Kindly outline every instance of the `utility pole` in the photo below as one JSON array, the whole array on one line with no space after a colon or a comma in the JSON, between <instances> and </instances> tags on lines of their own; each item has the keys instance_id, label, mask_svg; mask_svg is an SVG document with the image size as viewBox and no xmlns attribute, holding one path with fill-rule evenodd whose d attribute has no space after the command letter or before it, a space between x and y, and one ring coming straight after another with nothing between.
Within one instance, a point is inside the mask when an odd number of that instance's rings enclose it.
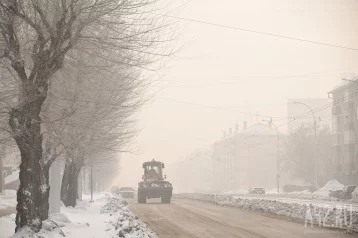
<instances>
[{"instance_id":1,"label":"utility pole","mask_svg":"<svg viewBox=\"0 0 358 238\"><path fill-rule=\"evenodd\" d=\"M277 192L279 195L280 189L279 191L280 185L280 151L279 134L277 126L273 123L272 118L270 119L272 120L262 120L265 121L269 122L269 124L274 126L276 130L277 134L277 173L276 177L277 185Z\"/></svg>"},{"instance_id":2,"label":"utility pole","mask_svg":"<svg viewBox=\"0 0 358 238\"><path fill-rule=\"evenodd\" d=\"M90 163L90 180L91 194L91 198L90 202L94 203L92 202L94 202L93 199L93 160L91 156Z\"/></svg>"},{"instance_id":3,"label":"utility pole","mask_svg":"<svg viewBox=\"0 0 358 238\"><path fill-rule=\"evenodd\" d=\"M0 193L1 195L4 189L5 189L4 184L5 184L4 181L3 163L3 159L4 155L5 154L3 150L3 146L0 146L0 151L1 149L0 154Z\"/></svg>"},{"instance_id":4,"label":"utility pole","mask_svg":"<svg viewBox=\"0 0 358 238\"><path fill-rule=\"evenodd\" d=\"M247 169L248 170L247 173L248 177L247 175L247 180L249 187L250 190L251 188L251 173L250 158L250 149L248 141L244 142L247 144Z\"/></svg>"},{"instance_id":5,"label":"utility pole","mask_svg":"<svg viewBox=\"0 0 358 238\"><path fill-rule=\"evenodd\" d=\"M200 184L201 187L201 191L202 193L204 188L203 187L203 154L201 154L201 173L200 171L201 177L200 181L201 185Z\"/></svg>"},{"instance_id":6,"label":"utility pole","mask_svg":"<svg viewBox=\"0 0 358 238\"><path fill-rule=\"evenodd\" d=\"M297 104L301 104L307 107L311 112L313 116L314 120L314 168L315 182L315 186L317 190L319 188L318 179L318 169L317 152L317 131L316 118L314 113L311 107L310 108L307 104L300 102L295 101L292 103Z\"/></svg>"}]
</instances>

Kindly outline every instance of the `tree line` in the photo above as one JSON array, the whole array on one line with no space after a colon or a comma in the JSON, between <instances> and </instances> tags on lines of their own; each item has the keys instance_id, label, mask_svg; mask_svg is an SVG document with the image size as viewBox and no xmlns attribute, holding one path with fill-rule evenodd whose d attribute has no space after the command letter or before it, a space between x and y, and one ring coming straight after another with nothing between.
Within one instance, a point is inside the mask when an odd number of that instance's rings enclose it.
<instances>
[{"instance_id":1,"label":"tree line","mask_svg":"<svg viewBox=\"0 0 358 238\"><path fill-rule=\"evenodd\" d=\"M165 31L167 24L155 12L157 6L155 0L2 0L0 4L0 145L17 147L21 157L19 178L20 184L17 194L16 232L26 226L37 232L42 228L42 222L48 218L49 206L49 170L53 162L60 157L66 158L62 181L61 199L67 207L76 205L78 177L82 168L92 163L106 163L117 158L118 153L128 151L128 144L136 133L134 115L146 101L144 93L149 84L143 75L144 70L156 70L162 57L167 56L172 52L163 53L163 45L172 38Z\"/></svg>"}]
</instances>

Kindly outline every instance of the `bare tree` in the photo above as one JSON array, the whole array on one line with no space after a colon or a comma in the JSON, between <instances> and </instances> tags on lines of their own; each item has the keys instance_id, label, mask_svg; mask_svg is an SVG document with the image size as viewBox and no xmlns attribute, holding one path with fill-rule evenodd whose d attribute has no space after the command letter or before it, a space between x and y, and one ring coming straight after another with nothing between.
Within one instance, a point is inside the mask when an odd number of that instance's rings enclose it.
<instances>
[{"instance_id":1,"label":"bare tree","mask_svg":"<svg viewBox=\"0 0 358 238\"><path fill-rule=\"evenodd\" d=\"M300 179L313 185L315 180L315 174L316 172L313 165L315 145L314 140L314 127L302 126L297 128L294 132L290 133L285 142L285 152L284 156L285 165L285 169L290 172L293 179ZM333 163L332 159L331 142L331 133L329 127L323 127L317 129L317 148L318 146L317 154L319 159L318 162L318 169L317 171L320 184L326 183L330 178L331 167Z\"/></svg>"},{"instance_id":2,"label":"bare tree","mask_svg":"<svg viewBox=\"0 0 358 238\"><path fill-rule=\"evenodd\" d=\"M109 163L108 158L113 159L107 154L123 152L124 147L135 133L135 131L131 117L144 102L141 95L146 85L137 72L131 67L120 68L116 67L98 67L90 69L78 64L76 73L71 73L75 78L69 82L76 82L72 87L68 87L68 92L62 94L63 100L71 105L71 110L75 111L73 115L65 120L57 124L65 124L66 129L60 133L56 133L62 137L65 144L66 156L66 161L62 183L61 192L61 198L66 206L75 206L77 197L78 175L83 167L91 163ZM97 78L105 79L105 83Z\"/></svg>"},{"instance_id":3,"label":"bare tree","mask_svg":"<svg viewBox=\"0 0 358 238\"><path fill-rule=\"evenodd\" d=\"M160 42L156 33L162 29L164 25L157 25L157 19L149 20L148 14L142 15L151 11L152 0L98 0L94 1L82 0L31 0L27 1L11 0L2 0L0 4L0 26L1 34L0 41L1 57L4 64L15 77L18 84L19 99L17 105L10 108L9 117L9 124L11 133L21 153L20 177L20 185L17 196L17 202L16 231L26 225L37 231L42 227L42 221L48 217L48 196L49 192L48 173L52 161L44 157L43 143L41 110L48 94L50 80L63 66L68 57L74 57L73 51L80 50L89 57L96 53L95 49L102 51L101 57L107 61L115 64L131 66L139 68L146 68L148 64L152 62L151 56L158 55L152 50L154 45Z\"/></svg>"}]
</instances>

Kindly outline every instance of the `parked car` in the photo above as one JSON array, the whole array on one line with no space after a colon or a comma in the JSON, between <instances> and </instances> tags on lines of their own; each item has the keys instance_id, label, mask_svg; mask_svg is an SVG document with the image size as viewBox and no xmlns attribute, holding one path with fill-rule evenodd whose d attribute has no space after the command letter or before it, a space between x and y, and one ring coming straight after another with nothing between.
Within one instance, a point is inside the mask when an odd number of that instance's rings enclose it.
<instances>
[{"instance_id":1,"label":"parked car","mask_svg":"<svg viewBox=\"0 0 358 238\"><path fill-rule=\"evenodd\" d=\"M131 187L121 187L119 190L119 194L124 198L134 198L134 194L135 190Z\"/></svg>"},{"instance_id":2,"label":"parked car","mask_svg":"<svg viewBox=\"0 0 358 238\"><path fill-rule=\"evenodd\" d=\"M340 199L350 199L352 198L352 194L355 189L356 189L357 185L347 185L349 186L344 186L343 189L335 191L330 191L330 196L333 197Z\"/></svg>"},{"instance_id":3,"label":"parked car","mask_svg":"<svg viewBox=\"0 0 358 238\"><path fill-rule=\"evenodd\" d=\"M120 191L120 188L116 186L114 186L111 188L111 192L115 194L119 195Z\"/></svg>"},{"instance_id":4,"label":"parked car","mask_svg":"<svg viewBox=\"0 0 358 238\"><path fill-rule=\"evenodd\" d=\"M249 194L265 194L265 189L263 188L252 188L249 190Z\"/></svg>"}]
</instances>

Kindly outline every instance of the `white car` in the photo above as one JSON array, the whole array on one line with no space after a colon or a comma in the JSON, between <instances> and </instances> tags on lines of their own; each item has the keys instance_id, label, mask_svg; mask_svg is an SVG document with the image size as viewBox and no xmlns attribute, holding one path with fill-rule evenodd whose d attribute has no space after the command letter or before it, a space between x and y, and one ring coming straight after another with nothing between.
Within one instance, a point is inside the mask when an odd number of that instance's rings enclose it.
<instances>
[{"instance_id":1,"label":"white car","mask_svg":"<svg viewBox=\"0 0 358 238\"><path fill-rule=\"evenodd\" d=\"M119 190L119 194L124 198L134 198L134 194L135 190L131 187L121 187Z\"/></svg>"}]
</instances>

